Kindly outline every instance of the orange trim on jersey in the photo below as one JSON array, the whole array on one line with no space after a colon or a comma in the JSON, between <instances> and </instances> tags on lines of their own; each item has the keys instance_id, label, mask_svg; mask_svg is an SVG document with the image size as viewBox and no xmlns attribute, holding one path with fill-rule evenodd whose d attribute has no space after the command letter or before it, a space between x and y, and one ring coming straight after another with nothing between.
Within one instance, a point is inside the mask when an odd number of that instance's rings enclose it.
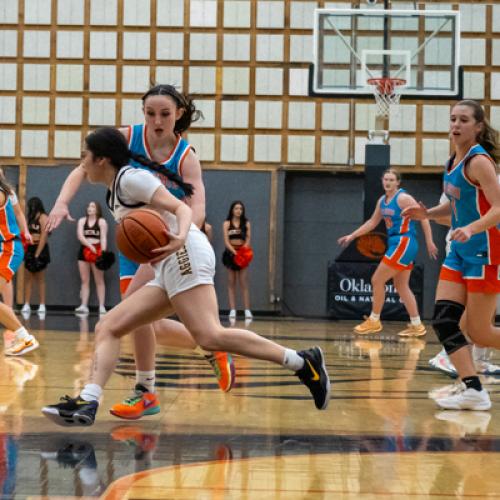
<instances>
[{"instance_id":1,"label":"orange trim on jersey","mask_svg":"<svg viewBox=\"0 0 500 500\"><path fill-rule=\"evenodd\" d=\"M381 261L393 268L400 270L409 270L413 268L413 264L406 265L399 262L399 260L404 253L407 249L410 241L408 237L402 237L400 243L396 249L391 257L387 257L385 254Z\"/></svg>"},{"instance_id":2,"label":"orange trim on jersey","mask_svg":"<svg viewBox=\"0 0 500 500\"><path fill-rule=\"evenodd\" d=\"M183 163L186 158L191 150L191 146L188 146L185 151L181 157L180 161L179 162L178 173L182 178L182 171Z\"/></svg>"},{"instance_id":3,"label":"orange trim on jersey","mask_svg":"<svg viewBox=\"0 0 500 500\"><path fill-rule=\"evenodd\" d=\"M120 280L120 292L123 297L125 295L130 284L133 278L131 277L121 277Z\"/></svg>"},{"instance_id":4,"label":"orange trim on jersey","mask_svg":"<svg viewBox=\"0 0 500 500\"><path fill-rule=\"evenodd\" d=\"M8 282L10 282L14 274L10 268L10 264L12 257L14 253L14 240L10 240L8 241L4 241L2 245L2 251L0 257L0 275Z\"/></svg>"},{"instance_id":5,"label":"orange trim on jersey","mask_svg":"<svg viewBox=\"0 0 500 500\"><path fill-rule=\"evenodd\" d=\"M488 254L489 264L500 264L500 231L495 225L486 231L486 233L488 244ZM479 212L480 216L484 216L488 212L491 207L491 205L486 198L484 194L483 190L478 188L477 193L477 200L476 200L478 212Z\"/></svg>"},{"instance_id":6,"label":"orange trim on jersey","mask_svg":"<svg viewBox=\"0 0 500 500\"><path fill-rule=\"evenodd\" d=\"M404 270L409 270L413 269L413 264L407 265L405 265L391 259L388 259L385 255L382 259L382 262L386 264L388 266L397 270L406 271Z\"/></svg>"},{"instance_id":7,"label":"orange trim on jersey","mask_svg":"<svg viewBox=\"0 0 500 500\"><path fill-rule=\"evenodd\" d=\"M147 132L146 134L147 129L146 125L144 125L143 130L143 136L144 146L147 153L150 159L154 161L153 158L149 144L147 140ZM177 139L175 144L171 151L169 152L167 158L164 160L157 163L163 164L169 161L170 159L174 154L178 146L181 139L181 135L177 135Z\"/></svg>"},{"instance_id":8,"label":"orange trim on jersey","mask_svg":"<svg viewBox=\"0 0 500 500\"><path fill-rule=\"evenodd\" d=\"M500 287L499 270L497 265L487 265L483 267L485 268L484 278L480 279L466 278L467 291L472 293L476 293L495 294L500 293Z\"/></svg>"},{"instance_id":9,"label":"orange trim on jersey","mask_svg":"<svg viewBox=\"0 0 500 500\"><path fill-rule=\"evenodd\" d=\"M460 284L465 285L465 281L463 277L461 272L453 269L448 268L443 265L440 272L439 279L439 280L455 282Z\"/></svg>"},{"instance_id":10,"label":"orange trim on jersey","mask_svg":"<svg viewBox=\"0 0 500 500\"><path fill-rule=\"evenodd\" d=\"M465 180L470 184L480 190L482 189L479 183L472 180L468 174L466 170L466 167L472 159L479 156L483 156L489 160L492 164L496 172L496 165L492 158L487 154L483 153L478 153L468 158L464 165L462 170Z\"/></svg>"},{"instance_id":11,"label":"orange trim on jersey","mask_svg":"<svg viewBox=\"0 0 500 500\"><path fill-rule=\"evenodd\" d=\"M464 277L460 271L454 270L443 266L439 276L439 280L448 281L460 284L466 287L467 291L471 293L478 293L495 294L500 293L500 288L499 269L497 265L487 265L483 267L485 271L483 278L472 278Z\"/></svg>"},{"instance_id":12,"label":"orange trim on jersey","mask_svg":"<svg viewBox=\"0 0 500 500\"><path fill-rule=\"evenodd\" d=\"M403 234L409 231L410 224L410 220L409 217L403 217L402 220L401 228L400 233Z\"/></svg>"},{"instance_id":13,"label":"orange trim on jersey","mask_svg":"<svg viewBox=\"0 0 500 500\"><path fill-rule=\"evenodd\" d=\"M4 205L0 209L0 235L4 241L11 240L17 236L10 232L8 222L7 211L6 213L8 201L9 203L8 194Z\"/></svg>"}]
</instances>

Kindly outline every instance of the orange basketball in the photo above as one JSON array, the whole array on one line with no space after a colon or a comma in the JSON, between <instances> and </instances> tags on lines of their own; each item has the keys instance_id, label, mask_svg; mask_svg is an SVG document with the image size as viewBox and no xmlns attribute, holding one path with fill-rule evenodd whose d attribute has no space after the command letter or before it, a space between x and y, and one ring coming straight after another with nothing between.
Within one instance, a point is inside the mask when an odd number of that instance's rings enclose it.
<instances>
[{"instance_id":1,"label":"orange basketball","mask_svg":"<svg viewBox=\"0 0 500 500\"><path fill-rule=\"evenodd\" d=\"M169 241L167 234L168 226L162 217L156 211L145 209L138 209L130 212L127 216L123 218L116 230L116 240L118 248L123 255L134 262L141 263L146 263L159 256L150 250L167 245Z\"/></svg>"}]
</instances>

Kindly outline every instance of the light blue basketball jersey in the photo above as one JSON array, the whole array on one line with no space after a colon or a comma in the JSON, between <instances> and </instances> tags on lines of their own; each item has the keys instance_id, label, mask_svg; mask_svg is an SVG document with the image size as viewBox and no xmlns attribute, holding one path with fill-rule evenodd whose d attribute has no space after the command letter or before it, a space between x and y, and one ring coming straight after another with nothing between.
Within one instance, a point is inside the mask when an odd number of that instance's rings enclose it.
<instances>
[{"instance_id":1,"label":"light blue basketball jersey","mask_svg":"<svg viewBox=\"0 0 500 500\"><path fill-rule=\"evenodd\" d=\"M399 235L407 235L416 236L416 225L415 221L401 215L401 209L398 204L397 200L400 194L406 192L404 189L399 189L389 202L387 204L385 195L380 198L380 208L386 227L388 237Z\"/></svg>"},{"instance_id":2,"label":"light blue basketball jersey","mask_svg":"<svg viewBox=\"0 0 500 500\"><path fill-rule=\"evenodd\" d=\"M450 202L452 215L451 225L452 229L465 226L477 220L489 210L491 206L484 195L483 190L468 178L465 169L468 162L475 156L484 155L494 163L492 158L481 145L475 144L458 164L452 167L454 157L450 158L446 166L443 182L443 190ZM486 231L473 235L467 242L461 243L452 240L452 246L461 258L483 264L500 264L500 230L495 226Z\"/></svg>"},{"instance_id":3,"label":"light blue basketball jersey","mask_svg":"<svg viewBox=\"0 0 500 500\"><path fill-rule=\"evenodd\" d=\"M184 160L191 148L188 142L179 135L176 143L169 155L161 164L168 170L182 177L181 167ZM146 138L146 128L145 124L138 124L130 127L129 149L134 153L141 155L152 160ZM130 160L130 165L139 168L147 169L157 176L169 191L172 194L179 199L183 199L186 195L183 189L160 173L152 170L136 161Z\"/></svg>"}]
</instances>

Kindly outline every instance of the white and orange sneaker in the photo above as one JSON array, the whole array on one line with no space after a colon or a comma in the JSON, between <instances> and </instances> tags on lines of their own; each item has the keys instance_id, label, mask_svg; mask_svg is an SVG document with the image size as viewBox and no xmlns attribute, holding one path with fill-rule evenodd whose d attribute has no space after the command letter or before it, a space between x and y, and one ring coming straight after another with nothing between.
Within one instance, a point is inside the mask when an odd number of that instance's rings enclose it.
<instances>
[{"instance_id":1,"label":"white and orange sneaker","mask_svg":"<svg viewBox=\"0 0 500 500\"><path fill-rule=\"evenodd\" d=\"M29 336L23 339L16 339L12 345L4 351L5 355L10 356L21 356L30 352L38 348L39 344L35 337L33 335L29 335Z\"/></svg>"},{"instance_id":2,"label":"white and orange sneaker","mask_svg":"<svg viewBox=\"0 0 500 500\"><path fill-rule=\"evenodd\" d=\"M399 332L398 333L399 336L404 337L418 337L423 336L427 333L425 325L422 322L418 325L414 325L410 323L409 323L405 329Z\"/></svg>"},{"instance_id":3,"label":"white and orange sneaker","mask_svg":"<svg viewBox=\"0 0 500 500\"><path fill-rule=\"evenodd\" d=\"M382 331L383 328L380 320L374 320L368 316L364 322L354 327L354 331L356 334L365 335L373 334Z\"/></svg>"}]
</instances>

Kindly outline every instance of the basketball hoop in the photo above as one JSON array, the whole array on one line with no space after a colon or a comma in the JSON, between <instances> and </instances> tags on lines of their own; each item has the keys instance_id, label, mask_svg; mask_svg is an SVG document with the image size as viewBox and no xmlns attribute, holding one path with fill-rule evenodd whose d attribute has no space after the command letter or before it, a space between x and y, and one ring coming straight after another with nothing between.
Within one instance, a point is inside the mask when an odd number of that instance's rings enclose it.
<instances>
[{"instance_id":1,"label":"basketball hoop","mask_svg":"<svg viewBox=\"0 0 500 500\"><path fill-rule=\"evenodd\" d=\"M374 94L377 106L377 115L380 116L388 117L390 113L390 106L399 104L401 96L400 90L406 83L406 79L386 77L381 77L379 78L371 78L367 80L367 84L371 86L373 94Z\"/></svg>"}]
</instances>

